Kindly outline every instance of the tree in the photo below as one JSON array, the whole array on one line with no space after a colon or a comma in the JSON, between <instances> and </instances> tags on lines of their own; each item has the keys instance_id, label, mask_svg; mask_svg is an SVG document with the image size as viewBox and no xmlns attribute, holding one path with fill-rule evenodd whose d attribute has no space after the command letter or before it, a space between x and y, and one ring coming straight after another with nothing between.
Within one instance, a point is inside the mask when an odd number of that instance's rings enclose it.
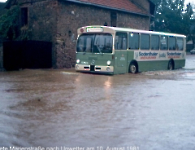
<instances>
[{"instance_id":1,"label":"tree","mask_svg":"<svg viewBox=\"0 0 195 150\"><path fill-rule=\"evenodd\" d=\"M1 35L4 39L13 40L17 38L19 34L19 20L20 8L19 6L15 6L13 7L6 12L6 13L1 16L0 17L0 33Z\"/></svg>"},{"instance_id":2,"label":"tree","mask_svg":"<svg viewBox=\"0 0 195 150\"><path fill-rule=\"evenodd\" d=\"M170 32L174 33L178 33L182 34L189 35L190 31L191 19L193 12L191 5L188 5L187 10L184 10L184 4L185 0L152 0L156 5L156 14L154 20L155 25L153 29L153 30L158 31Z\"/></svg>"},{"instance_id":3,"label":"tree","mask_svg":"<svg viewBox=\"0 0 195 150\"><path fill-rule=\"evenodd\" d=\"M193 9L190 3L189 3L187 7L186 13L187 17L189 15L191 15L191 19L189 23L190 25L190 29L187 40L192 40L194 46L195 44L195 19L193 17Z\"/></svg>"},{"instance_id":4,"label":"tree","mask_svg":"<svg viewBox=\"0 0 195 150\"><path fill-rule=\"evenodd\" d=\"M19 5L15 5L6 11L6 13L1 16L0 17L0 34L3 39L10 40L28 40L30 38L31 30L29 30L27 26L22 26L21 28L20 22L20 18L21 10Z\"/></svg>"}]
</instances>

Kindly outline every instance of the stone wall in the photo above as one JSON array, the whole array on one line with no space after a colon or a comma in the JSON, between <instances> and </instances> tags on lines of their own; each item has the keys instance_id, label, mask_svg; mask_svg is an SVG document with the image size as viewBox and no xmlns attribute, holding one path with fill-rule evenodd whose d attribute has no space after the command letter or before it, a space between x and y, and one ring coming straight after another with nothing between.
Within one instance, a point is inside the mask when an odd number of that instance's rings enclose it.
<instances>
[{"instance_id":1,"label":"stone wall","mask_svg":"<svg viewBox=\"0 0 195 150\"><path fill-rule=\"evenodd\" d=\"M58 10L57 29L57 36L55 48L57 61L56 64L58 68L69 67L73 67L75 63L75 50L76 46L77 30L80 27L90 25L102 25L106 22L108 26L111 24L111 12L113 12L113 10L99 8L97 7L90 6L61 1L58 6ZM117 26L122 27L127 27L141 29L149 30L149 17L145 17L137 15L129 14L120 12L116 12L117 14Z\"/></svg>"},{"instance_id":2,"label":"stone wall","mask_svg":"<svg viewBox=\"0 0 195 150\"><path fill-rule=\"evenodd\" d=\"M74 3L61 2L59 5L57 28L57 42L56 46L57 56L57 64L58 68L69 67L73 67L75 63L75 52L77 33L77 29L80 27L90 25L104 25L105 22L109 23L107 24L109 25L111 21L110 18L110 11L94 7L91 7L83 5L73 4Z\"/></svg>"},{"instance_id":3,"label":"stone wall","mask_svg":"<svg viewBox=\"0 0 195 150\"><path fill-rule=\"evenodd\" d=\"M57 15L56 17L57 5L57 1L50 0L46 0L44 1L36 2L31 5L30 4L28 8L29 10L29 18L28 16L29 21L28 25L29 27L30 35L31 39L35 40L48 41L50 42L55 40L56 30L56 23Z\"/></svg>"},{"instance_id":4,"label":"stone wall","mask_svg":"<svg viewBox=\"0 0 195 150\"><path fill-rule=\"evenodd\" d=\"M28 23L27 28L29 35L29 40L44 41L46 41L54 43L56 38L57 20L56 12L57 12L58 1L56 0L42 0L44 1L36 0L18 0L18 2L22 4L21 7L27 7L28 9ZM53 48L52 49L52 65L55 69L56 67L56 59L55 54L56 56L54 49L55 49L54 44L52 44Z\"/></svg>"},{"instance_id":5,"label":"stone wall","mask_svg":"<svg viewBox=\"0 0 195 150\"><path fill-rule=\"evenodd\" d=\"M77 33L77 29L80 27L90 25L105 25L105 21L109 27L111 24L111 13L114 10L105 9L93 6L80 4L76 4L76 3L59 0L41 0L43 1L37 0L18 0L22 7L28 7L28 19L29 19L28 23L29 39L32 40L45 41L49 41L53 43L52 47L53 55L53 68L67 68L74 67L75 61L75 56ZM149 17L147 17L116 11L117 17L117 27L127 27L141 29L149 30ZM147 4L149 1L145 0Z\"/></svg>"},{"instance_id":6,"label":"stone wall","mask_svg":"<svg viewBox=\"0 0 195 150\"><path fill-rule=\"evenodd\" d=\"M149 30L150 25L149 18L150 17L147 17L136 15L124 13L119 13L118 11L117 16L117 26L122 27L134 28L136 29Z\"/></svg>"}]
</instances>

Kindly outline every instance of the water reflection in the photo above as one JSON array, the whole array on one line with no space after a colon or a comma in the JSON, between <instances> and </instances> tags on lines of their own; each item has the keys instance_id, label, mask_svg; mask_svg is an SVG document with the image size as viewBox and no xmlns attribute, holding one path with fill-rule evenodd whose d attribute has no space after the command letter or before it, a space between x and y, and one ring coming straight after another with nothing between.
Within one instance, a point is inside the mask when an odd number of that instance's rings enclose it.
<instances>
[{"instance_id":1,"label":"water reflection","mask_svg":"<svg viewBox=\"0 0 195 150\"><path fill-rule=\"evenodd\" d=\"M111 83L111 78L113 77L107 77L107 79L104 84L104 88L106 89L110 89L112 81Z\"/></svg>"}]
</instances>

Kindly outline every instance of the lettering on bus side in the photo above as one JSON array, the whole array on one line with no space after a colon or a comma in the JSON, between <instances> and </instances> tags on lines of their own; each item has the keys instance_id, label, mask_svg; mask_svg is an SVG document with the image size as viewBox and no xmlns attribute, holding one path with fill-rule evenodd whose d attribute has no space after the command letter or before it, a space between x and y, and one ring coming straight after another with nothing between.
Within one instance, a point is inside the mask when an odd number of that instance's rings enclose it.
<instances>
[{"instance_id":1,"label":"lettering on bus side","mask_svg":"<svg viewBox=\"0 0 195 150\"><path fill-rule=\"evenodd\" d=\"M139 52L139 55L140 59L156 59L158 54L159 53L151 52Z\"/></svg>"},{"instance_id":2,"label":"lettering on bus side","mask_svg":"<svg viewBox=\"0 0 195 150\"><path fill-rule=\"evenodd\" d=\"M154 52L153 53L151 52L142 52L144 53L140 52L139 51L139 56L157 56L159 54Z\"/></svg>"},{"instance_id":3,"label":"lettering on bus side","mask_svg":"<svg viewBox=\"0 0 195 150\"><path fill-rule=\"evenodd\" d=\"M182 53L174 52L169 53L171 52L167 52L167 57L170 58L181 58L182 57Z\"/></svg>"}]
</instances>

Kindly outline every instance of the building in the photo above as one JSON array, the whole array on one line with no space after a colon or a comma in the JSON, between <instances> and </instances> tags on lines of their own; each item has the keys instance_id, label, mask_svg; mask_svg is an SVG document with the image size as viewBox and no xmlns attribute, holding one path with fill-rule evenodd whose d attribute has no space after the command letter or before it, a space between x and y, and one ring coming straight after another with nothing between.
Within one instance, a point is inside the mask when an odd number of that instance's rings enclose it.
<instances>
[{"instance_id":1,"label":"building","mask_svg":"<svg viewBox=\"0 0 195 150\"><path fill-rule=\"evenodd\" d=\"M4 70L3 67L3 47L2 42L3 40L0 34L0 71ZM0 16L1 16L5 13L5 9L4 8L6 4L7 3L4 3L0 2Z\"/></svg>"},{"instance_id":2,"label":"building","mask_svg":"<svg viewBox=\"0 0 195 150\"><path fill-rule=\"evenodd\" d=\"M54 68L67 68L74 67L75 61L75 49L77 34L77 28L82 26L93 25L103 25L123 27L134 28L140 29L149 30L150 24L150 19L154 14L155 9L155 5L151 1L147 0L8 0L6 8L10 9L14 5L20 4L21 10L20 20L21 29L28 33L28 39L33 40L44 41L48 41L52 42L52 63Z\"/></svg>"}]
</instances>

